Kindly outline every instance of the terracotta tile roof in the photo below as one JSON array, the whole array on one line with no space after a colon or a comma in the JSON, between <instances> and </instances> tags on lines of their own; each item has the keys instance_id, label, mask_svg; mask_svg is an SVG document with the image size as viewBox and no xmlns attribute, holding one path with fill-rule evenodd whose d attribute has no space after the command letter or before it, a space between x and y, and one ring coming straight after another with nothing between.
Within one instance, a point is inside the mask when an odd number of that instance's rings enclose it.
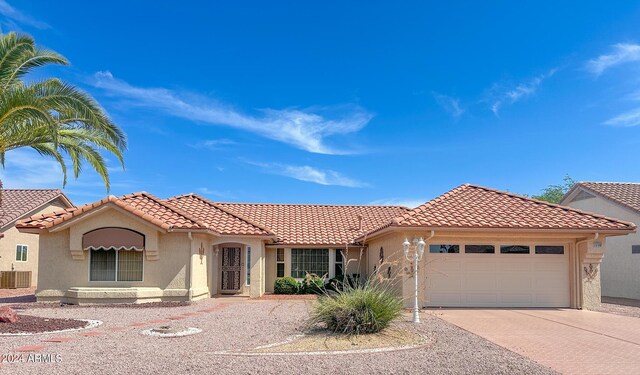
<instances>
[{"instance_id":1,"label":"terracotta tile roof","mask_svg":"<svg viewBox=\"0 0 640 375\"><path fill-rule=\"evenodd\" d=\"M566 194L563 200L567 198L575 189L580 188L590 191L629 208L636 211L640 212L640 183L603 182L579 182Z\"/></svg>"},{"instance_id":2,"label":"terracotta tile roof","mask_svg":"<svg viewBox=\"0 0 640 375\"><path fill-rule=\"evenodd\" d=\"M109 196L97 202L48 214L37 215L17 222L16 224L17 228L47 229L79 216L86 212L97 208L106 204L111 203L157 226L166 230L177 229L207 229L206 225L189 216L189 215L174 207L168 205L161 200L145 192L141 192L119 197Z\"/></svg>"},{"instance_id":3,"label":"terracotta tile roof","mask_svg":"<svg viewBox=\"0 0 640 375\"><path fill-rule=\"evenodd\" d=\"M67 197L58 189L2 189L2 201L0 205L0 228L26 215L44 205L58 198L59 198L69 206L73 206Z\"/></svg>"},{"instance_id":4,"label":"terracotta tile roof","mask_svg":"<svg viewBox=\"0 0 640 375\"><path fill-rule=\"evenodd\" d=\"M635 229L635 224L567 207L549 203L509 193L474 185L464 184L402 215L398 218L369 233L371 234L386 227L422 227L445 228L488 229L526 229L616 231L630 231Z\"/></svg>"},{"instance_id":5,"label":"terracotta tile roof","mask_svg":"<svg viewBox=\"0 0 640 375\"><path fill-rule=\"evenodd\" d=\"M204 223L217 233L225 235L274 235L271 231L265 227L247 220L231 212L217 204L195 194L187 194L171 198L165 201L167 204L180 209L188 213L200 221Z\"/></svg>"},{"instance_id":6,"label":"terracotta tile roof","mask_svg":"<svg viewBox=\"0 0 640 375\"><path fill-rule=\"evenodd\" d=\"M322 205L304 204L263 204L241 203L215 203L219 206L244 218L269 229L277 235L277 243L285 245L339 245L352 244L355 238L362 234L387 222L409 210L405 207L393 206ZM361 230L359 217L363 217Z\"/></svg>"}]
</instances>

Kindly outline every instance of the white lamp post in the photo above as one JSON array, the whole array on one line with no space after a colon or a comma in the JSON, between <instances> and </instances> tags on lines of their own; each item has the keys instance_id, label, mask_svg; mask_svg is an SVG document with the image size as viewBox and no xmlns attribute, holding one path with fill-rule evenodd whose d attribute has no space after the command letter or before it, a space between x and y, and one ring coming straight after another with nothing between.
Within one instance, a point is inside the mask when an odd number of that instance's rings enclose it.
<instances>
[{"instance_id":1,"label":"white lamp post","mask_svg":"<svg viewBox=\"0 0 640 375\"><path fill-rule=\"evenodd\" d=\"M420 323L419 313L418 290L419 285L418 276L418 263L421 259L424 253L425 246L425 242L422 238L418 239L414 239L412 245L406 238L403 244L403 248L404 254L406 259L413 262L414 291L414 297L413 320L414 323ZM408 254L410 250L412 250L412 254Z\"/></svg>"}]
</instances>

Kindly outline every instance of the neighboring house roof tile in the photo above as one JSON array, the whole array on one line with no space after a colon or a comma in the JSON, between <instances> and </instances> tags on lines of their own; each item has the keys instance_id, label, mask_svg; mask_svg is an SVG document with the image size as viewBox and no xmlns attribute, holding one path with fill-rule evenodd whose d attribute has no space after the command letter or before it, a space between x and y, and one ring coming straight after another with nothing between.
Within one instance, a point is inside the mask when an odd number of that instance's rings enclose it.
<instances>
[{"instance_id":1,"label":"neighboring house roof tile","mask_svg":"<svg viewBox=\"0 0 640 375\"><path fill-rule=\"evenodd\" d=\"M564 202L577 188L582 188L587 191L591 192L622 205L635 211L640 212L640 183L605 182L577 182L574 186L565 196L563 199Z\"/></svg>"},{"instance_id":2,"label":"neighboring house roof tile","mask_svg":"<svg viewBox=\"0 0 640 375\"><path fill-rule=\"evenodd\" d=\"M63 223L106 204L111 203L157 226L166 230L175 229L208 229L205 224L199 222L185 213L174 207L168 205L161 200L145 192L141 192L119 197L109 196L97 202L48 214L37 215L17 222L16 227L21 228L47 229Z\"/></svg>"},{"instance_id":3,"label":"neighboring house roof tile","mask_svg":"<svg viewBox=\"0 0 640 375\"><path fill-rule=\"evenodd\" d=\"M397 206L372 206L338 205L296 204L266 204L244 203L215 203L220 207L271 230L277 235L277 243L284 245L341 245L352 244L355 238L368 231L379 226L408 211L408 208ZM362 227L360 227L360 218L362 218Z\"/></svg>"},{"instance_id":4,"label":"neighboring house roof tile","mask_svg":"<svg viewBox=\"0 0 640 375\"><path fill-rule=\"evenodd\" d=\"M487 229L510 229L589 230L597 231L614 230L630 231L635 229L635 224L571 208L529 198L476 185L464 184L402 215L398 218L374 230L371 234L387 227L419 227L442 228Z\"/></svg>"},{"instance_id":5,"label":"neighboring house roof tile","mask_svg":"<svg viewBox=\"0 0 640 375\"><path fill-rule=\"evenodd\" d=\"M0 227L4 227L5 225L9 224L52 201L59 198L70 207L74 206L65 195L58 189L2 189L2 201L0 205Z\"/></svg>"},{"instance_id":6,"label":"neighboring house roof tile","mask_svg":"<svg viewBox=\"0 0 640 375\"><path fill-rule=\"evenodd\" d=\"M168 204L189 213L217 233L225 235L274 235L271 231L265 227L247 220L231 212L217 204L195 194L187 194L171 198L165 201Z\"/></svg>"}]
</instances>

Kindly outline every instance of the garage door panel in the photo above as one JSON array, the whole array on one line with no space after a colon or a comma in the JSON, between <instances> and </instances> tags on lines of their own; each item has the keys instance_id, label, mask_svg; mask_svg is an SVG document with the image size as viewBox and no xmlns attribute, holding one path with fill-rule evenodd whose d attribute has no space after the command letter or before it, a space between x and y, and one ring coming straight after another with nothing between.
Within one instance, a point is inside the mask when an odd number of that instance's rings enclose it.
<instances>
[{"instance_id":1,"label":"garage door panel","mask_svg":"<svg viewBox=\"0 0 640 375\"><path fill-rule=\"evenodd\" d=\"M436 256L427 256L427 304L431 306L474 307L569 307L569 267L568 254L560 255L534 254L461 254L447 254L446 259Z\"/></svg>"},{"instance_id":2,"label":"garage door panel","mask_svg":"<svg viewBox=\"0 0 640 375\"><path fill-rule=\"evenodd\" d=\"M497 286L497 282L496 278L494 274L472 274L468 275L463 275L463 281L462 286L463 290L476 290L480 291L491 290L491 291L495 290Z\"/></svg>"},{"instance_id":3,"label":"garage door panel","mask_svg":"<svg viewBox=\"0 0 640 375\"><path fill-rule=\"evenodd\" d=\"M513 291L525 291L529 292L533 290L534 284L533 276L531 274L525 275L520 274L516 273L510 273L508 274L503 274L497 276L498 289L506 292Z\"/></svg>"},{"instance_id":4,"label":"garage door panel","mask_svg":"<svg viewBox=\"0 0 640 375\"><path fill-rule=\"evenodd\" d=\"M428 279L428 287L432 290L444 291L449 292L460 292L462 284L461 286L462 281L460 276L453 277L439 276L434 276Z\"/></svg>"},{"instance_id":5,"label":"garage door panel","mask_svg":"<svg viewBox=\"0 0 640 375\"><path fill-rule=\"evenodd\" d=\"M534 297L529 293L504 293L500 295L500 299L501 305L524 306L530 306L534 300Z\"/></svg>"},{"instance_id":6,"label":"garage door panel","mask_svg":"<svg viewBox=\"0 0 640 375\"><path fill-rule=\"evenodd\" d=\"M494 306L498 304L498 295L495 293L466 293L466 301L469 305L486 306Z\"/></svg>"},{"instance_id":7,"label":"garage door panel","mask_svg":"<svg viewBox=\"0 0 640 375\"><path fill-rule=\"evenodd\" d=\"M477 254L470 255L466 255L462 254L461 257L462 268L465 273L484 273L491 272L495 271L496 267L496 263L489 260L485 260L480 257L486 257L486 255L475 255Z\"/></svg>"},{"instance_id":8,"label":"garage door panel","mask_svg":"<svg viewBox=\"0 0 640 375\"><path fill-rule=\"evenodd\" d=\"M463 306L462 299L462 293L451 292L447 293L437 292L431 294L429 303L434 305L459 306Z\"/></svg>"}]
</instances>

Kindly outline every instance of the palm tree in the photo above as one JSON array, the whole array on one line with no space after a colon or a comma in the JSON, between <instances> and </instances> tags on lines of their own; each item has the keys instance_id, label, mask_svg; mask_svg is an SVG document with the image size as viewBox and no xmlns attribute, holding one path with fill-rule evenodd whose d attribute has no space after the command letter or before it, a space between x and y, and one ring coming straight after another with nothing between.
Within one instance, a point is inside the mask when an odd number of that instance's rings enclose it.
<instances>
[{"instance_id":1,"label":"palm tree","mask_svg":"<svg viewBox=\"0 0 640 375\"><path fill-rule=\"evenodd\" d=\"M108 192L110 187L109 176L105 160L99 151L106 151L116 156L124 168L122 153L126 150L126 138L122 130L112 122L100 105L88 94L70 84L56 78L51 78L27 83L22 79L35 68L51 64L68 65L69 63L64 57L54 51L38 48L31 36L12 33L0 34L0 163L4 168L5 156L7 151L25 147L34 149L41 155L55 159L61 166L64 187L67 181L67 166L65 160L71 160L74 177L78 178L84 162L88 162L95 171L101 176Z\"/></svg>"}]
</instances>

